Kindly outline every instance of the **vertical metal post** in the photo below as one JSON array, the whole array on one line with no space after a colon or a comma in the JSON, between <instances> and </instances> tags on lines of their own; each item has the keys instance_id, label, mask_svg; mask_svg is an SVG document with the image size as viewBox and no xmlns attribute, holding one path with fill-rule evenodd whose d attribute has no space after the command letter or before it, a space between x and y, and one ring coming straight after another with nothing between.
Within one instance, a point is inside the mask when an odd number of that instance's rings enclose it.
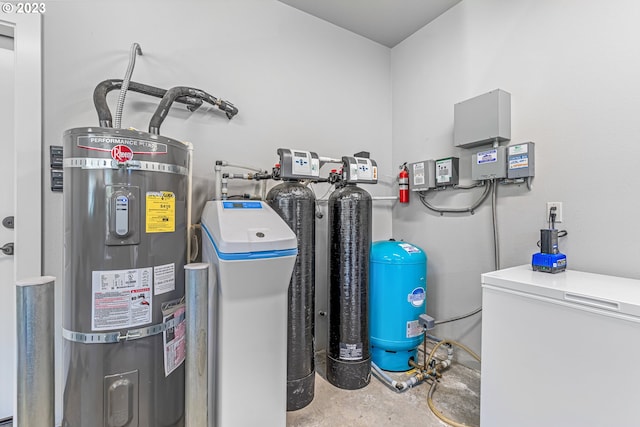
<instances>
[{"instance_id":1,"label":"vertical metal post","mask_svg":"<svg viewBox=\"0 0 640 427\"><path fill-rule=\"evenodd\" d=\"M192 263L185 266L186 325L185 396L185 427L199 427L208 426L208 368L208 324L209 320L208 305L208 289L209 263Z\"/></svg>"},{"instance_id":2,"label":"vertical metal post","mask_svg":"<svg viewBox=\"0 0 640 427\"><path fill-rule=\"evenodd\" d=\"M17 427L50 427L55 425L54 414L54 338L54 293L55 277L43 276L16 282L17 344Z\"/></svg>"}]
</instances>

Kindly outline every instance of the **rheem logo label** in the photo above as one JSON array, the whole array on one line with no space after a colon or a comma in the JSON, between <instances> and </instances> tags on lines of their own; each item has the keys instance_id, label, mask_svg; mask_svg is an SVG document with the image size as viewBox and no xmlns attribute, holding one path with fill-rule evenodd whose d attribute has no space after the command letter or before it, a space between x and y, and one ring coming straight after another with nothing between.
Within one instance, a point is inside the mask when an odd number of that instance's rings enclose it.
<instances>
[{"instance_id":1,"label":"rheem logo label","mask_svg":"<svg viewBox=\"0 0 640 427\"><path fill-rule=\"evenodd\" d=\"M111 153L112 158L118 162L123 163L129 161L133 158L133 152L131 148L125 145L117 145L112 148Z\"/></svg>"}]
</instances>

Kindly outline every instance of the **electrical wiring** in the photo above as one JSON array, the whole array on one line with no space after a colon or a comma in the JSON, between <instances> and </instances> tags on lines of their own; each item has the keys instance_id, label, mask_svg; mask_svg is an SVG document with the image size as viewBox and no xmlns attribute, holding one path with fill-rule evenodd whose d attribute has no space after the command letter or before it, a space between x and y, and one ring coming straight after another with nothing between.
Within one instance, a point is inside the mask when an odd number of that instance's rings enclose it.
<instances>
[{"instance_id":1,"label":"electrical wiring","mask_svg":"<svg viewBox=\"0 0 640 427\"><path fill-rule=\"evenodd\" d=\"M448 319L436 321L434 323L436 326L442 324L453 322L471 317L476 314L480 313L482 311L482 307L479 307L474 310L466 314L458 316Z\"/></svg>"},{"instance_id":2,"label":"electrical wiring","mask_svg":"<svg viewBox=\"0 0 640 427\"><path fill-rule=\"evenodd\" d=\"M315 213L316 217L320 219L324 216L321 209L320 208L320 201L324 201L325 197L327 197L329 193L330 193L334 186L333 184L329 185L329 186L326 192L319 199L316 195L315 188L311 185L310 181L308 186L311 190L315 198Z\"/></svg>"},{"instance_id":3,"label":"electrical wiring","mask_svg":"<svg viewBox=\"0 0 640 427\"><path fill-rule=\"evenodd\" d=\"M133 43L130 50L130 57L129 62L122 84L120 92L118 97L114 128L121 128L121 121L124 103L131 79L132 74L135 66L136 55L142 55L142 51L140 45L137 43Z\"/></svg>"},{"instance_id":4,"label":"electrical wiring","mask_svg":"<svg viewBox=\"0 0 640 427\"><path fill-rule=\"evenodd\" d=\"M481 181L467 186L461 185L460 184L451 186L455 189L459 189L463 190L472 189L477 187L481 187L484 185L484 181Z\"/></svg>"},{"instance_id":5,"label":"electrical wiring","mask_svg":"<svg viewBox=\"0 0 640 427\"><path fill-rule=\"evenodd\" d=\"M471 207L463 209L447 209L433 207L426 201L425 196L426 192L418 192L421 201L426 207L439 213L450 212L472 212L485 201L490 192L492 196L492 219L494 247L494 263L496 271L500 269L500 252L498 228L497 209L497 182L494 180L490 180L488 186L485 180L481 183L469 186L457 186L453 188L466 189L471 189L476 187L485 186L485 190L479 199ZM435 322L435 325L443 324L465 319L481 312L483 307L479 307L469 313L451 318Z\"/></svg>"},{"instance_id":6,"label":"electrical wiring","mask_svg":"<svg viewBox=\"0 0 640 427\"><path fill-rule=\"evenodd\" d=\"M568 231L563 229L564 230L558 230L558 237L565 237L568 235ZM539 239L537 242L537 247L541 248L541 242Z\"/></svg>"},{"instance_id":7,"label":"electrical wiring","mask_svg":"<svg viewBox=\"0 0 640 427\"><path fill-rule=\"evenodd\" d=\"M476 209L486 200L490 193L493 186L493 181L488 184L484 180L481 184L468 187L453 187L460 189L468 189L482 186L486 187L479 199L470 206L466 208L447 208L437 207L430 204L426 199L426 195L430 190L418 192L419 199L424 206L433 211L441 214L448 213L469 213L474 214Z\"/></svg>"},{"instance_id":8,"label":"electrical wiring","mask_svg":"<svg viewBox=\"0 0 640 427\"><path fill-rule=\"evenodd\" d=\"M497 209L497 184L495 180L492 180L492 222L493 226L494 248L494 252L495 270L500 270L500 251L498 230Z\"/></svg>"}]
</instances>

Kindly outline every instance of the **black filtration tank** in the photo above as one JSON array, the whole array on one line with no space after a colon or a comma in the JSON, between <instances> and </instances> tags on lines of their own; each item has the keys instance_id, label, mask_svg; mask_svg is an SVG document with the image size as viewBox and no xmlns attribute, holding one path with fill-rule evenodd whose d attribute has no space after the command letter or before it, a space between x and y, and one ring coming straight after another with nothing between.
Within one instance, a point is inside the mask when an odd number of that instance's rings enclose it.
<instances>
[{"instance_id":1,"label":"black filtration tank","mask_svg":"<svg viewBox=\"0 0 640 427\"><path fill-rule=\"evenodd\" d=\"M271 189L267 196L267 202L284 220L295 233L298 241L298 255L295 263L288 293L287 373L287 410L292 411L300 409L308 405L314 398L315 372L314 358L315 268L315 197L313 191L298 182L284 182Z\"/></svg>"},{"instance_id":2,"label":"black filtration tank","mask_svg":"<svg viewBox=\"0 0 640 427\"><path fill-rule=\"evenodd\" d=\"M328 202L329 224L328 258L329 262L329 340L327 352L327 381L340 388L353 390L362 388L369 383L371 366L368 317L369 260L372 230L372 199L368 192L352 184L335 190L331 195Z\"/></svg>"}]
</instances>

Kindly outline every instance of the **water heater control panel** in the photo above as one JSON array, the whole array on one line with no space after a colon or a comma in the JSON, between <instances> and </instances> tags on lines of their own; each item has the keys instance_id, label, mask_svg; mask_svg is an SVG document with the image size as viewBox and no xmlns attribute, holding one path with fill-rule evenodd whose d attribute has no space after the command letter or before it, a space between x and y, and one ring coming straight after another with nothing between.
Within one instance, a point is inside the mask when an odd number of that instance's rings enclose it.
<instances>
[{"instance_id":1,"label":"water heater control panel","mask_svg":"<svg viewBox=\"0 0 640 427\"><path fill-rule=\"evenodd\" d=\"M124 237L128 235L129 231L129 198L125 195L118 195L115 199L115 234L120 237Z\"/></svg>"},{"instance_id":2,"label":"water heater control panel","mask_svg":"<svg viewBox=\"0 0 640 427\"><path fill-rule=\"evenodd\" d=\"M319 178L320 170L320 162L319 157L316 153L302 150L282 148L277 149L280 160L280 175L282 179L315 179Z\"/></svg>"},{"instance_id":3,"label":"water heater control panel","mask_svg":"<svg viewBox=\"0 0 640 427\"><path fill-rule=\"evenodd\" d=\"M342 157L343 165L343 178L346 183L364 183L373 184L377 183L378 178L377 163L373 160L365 157L346 156Z\"/></svg>"},{"instance_id":4,"label":"water heater control panel","mask_svg":"<svg viewBox=\"0 0 640 427\"><path fill-rule=\"evenodd\" d=\"M121 245L134 245L140 243L140 230L144 228L141 223L140 208L140 188L136 186L118 185L106 185L105 190L106 201L105 206L107 209L106 239L105 243L110 246Z\"/></svg>"}]
</instances>

